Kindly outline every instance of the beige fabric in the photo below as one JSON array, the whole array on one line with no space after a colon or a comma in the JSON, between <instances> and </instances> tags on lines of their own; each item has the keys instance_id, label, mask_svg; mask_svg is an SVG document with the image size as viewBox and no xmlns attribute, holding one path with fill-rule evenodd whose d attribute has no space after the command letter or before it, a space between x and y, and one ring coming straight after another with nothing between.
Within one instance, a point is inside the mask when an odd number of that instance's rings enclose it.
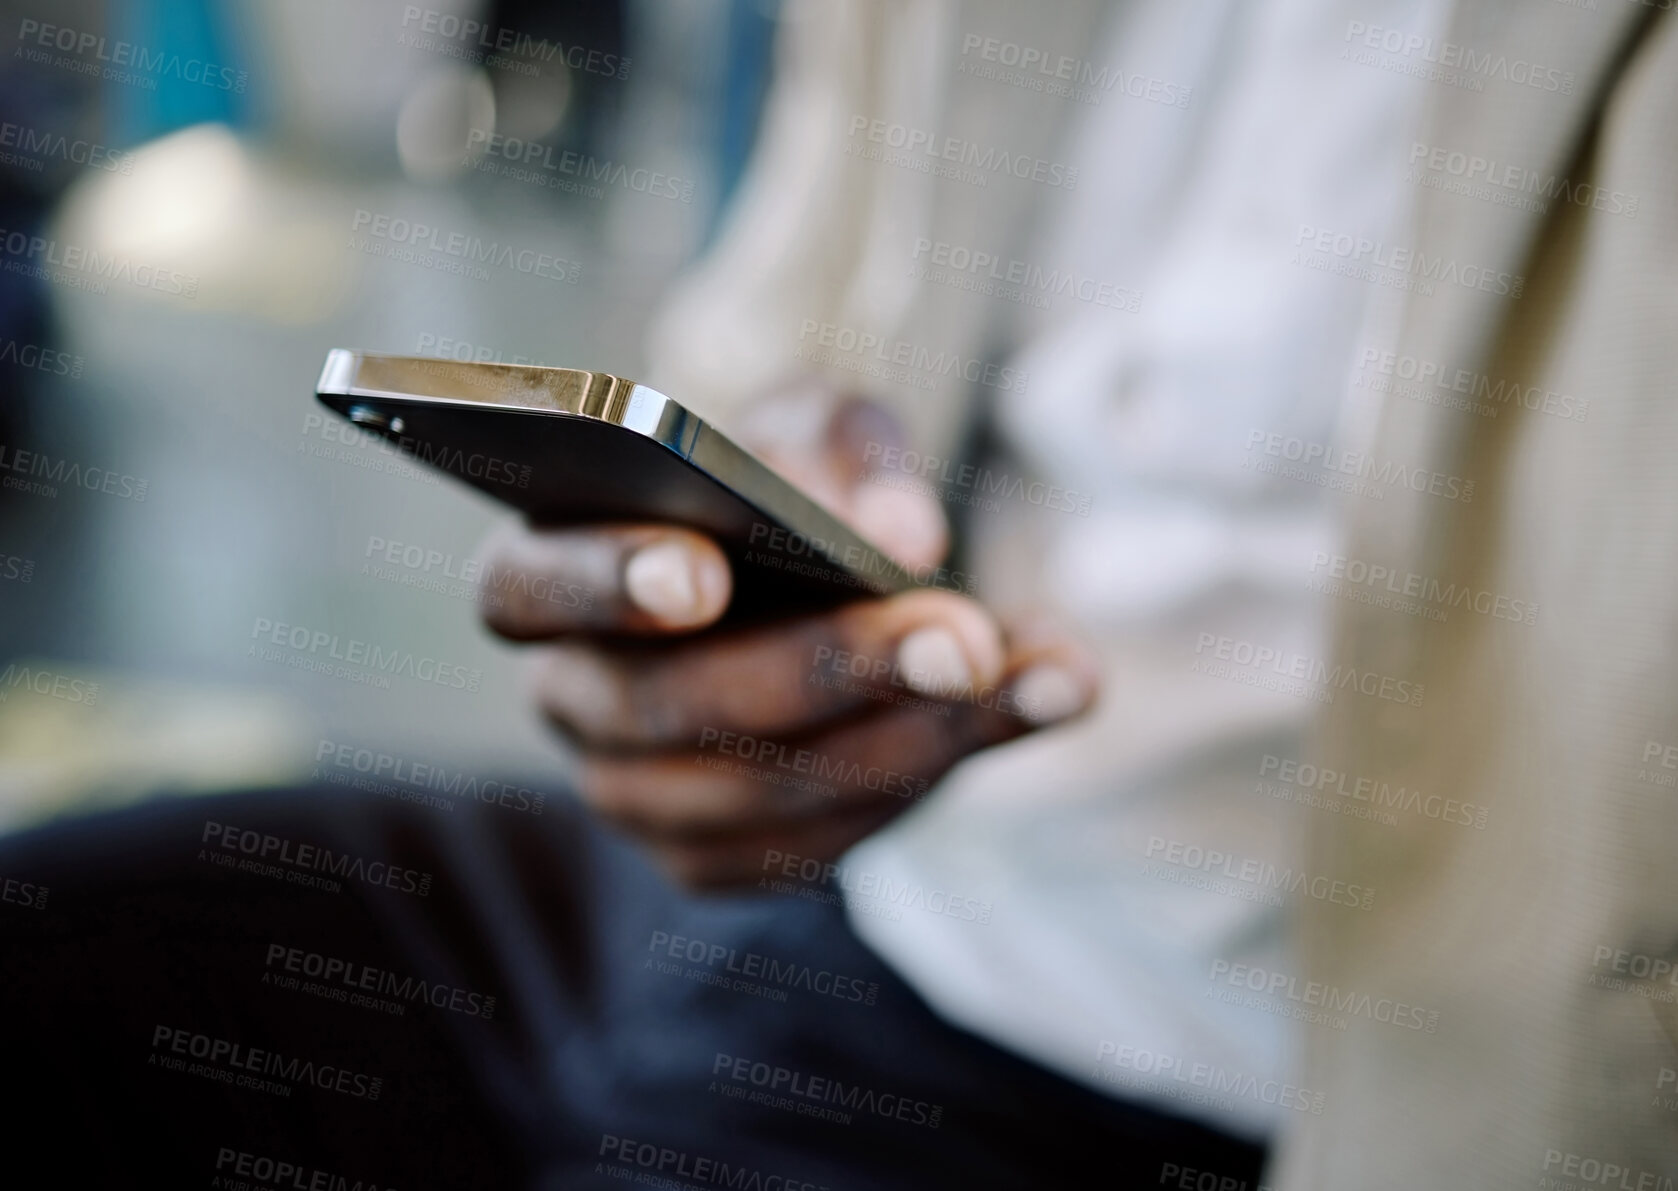
<instances>
[{"instance_id":1,"label":"beige fabric","mask_svg":"<svg viewBox=\"0 0 1678 1191\"><path fill-rule=\"evenodd\" d=\"M1609 193L1604 209L1554 202L1535 253L1526 253L1540 222L1467 197L1431 192L1422 209L1418 241L1442 251L1505 261L1529 277L1520 301L1410 302L1396 350L1590 400L1583 422L1509 405L1494 418L1394 398L1375 438L1380 453L1475 479L1472 504L1419 495L1372 505L1346 549L1349 556L1538 603L1533 627L1458 611L1442 624L1368 607L1346 618L1339 635L1343 659L1426 684L1421 709L1356 699L1336 701L1323 728L1325 763L1351 773L1489 806L1483 832L1413 816L1396 828L1323 815L1311 842L1316 865L1364 878L1380 892L1372 913L1351 920L1310 905L1302 923L1309 978L1428 1006L1439 1013L1437 1033L1311 1031L1302 1082L1328 1089L1326 1112L1285 1137L1274 1183L1285 1188L1669 1187L1678 1170L1678 1059L1670 1000L1678 985L1631 977L1638 956L1678 961L1678 791L1648 781L1647 742L1678 743L1678 467L1673 345L1678 326L1678 24L1628 7L1610 11L1550 11L1495 32L1500 48L1577 64L1583 80L1610 75L1628 44L1636 53L1609 89L1600 128L1581 146L1578 134L1591 103L1548 119L1540 97L1443 96L1434 121L1435 141L1593 183ZM1600 949L1623 954L1625 990L1592 983L1616 975ZM1641 200L1635 218L1608 210L1614 190Z\"/></svg>"}]
</instances>

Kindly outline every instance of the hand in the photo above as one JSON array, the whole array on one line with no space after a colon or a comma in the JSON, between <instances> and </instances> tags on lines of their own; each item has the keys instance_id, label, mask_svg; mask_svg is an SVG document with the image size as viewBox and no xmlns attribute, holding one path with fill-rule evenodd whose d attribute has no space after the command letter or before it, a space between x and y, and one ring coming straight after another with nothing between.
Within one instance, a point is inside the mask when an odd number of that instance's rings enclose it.
<instances>
[{"instance_id":1,"label":"hand","mask_svg":"<svg viewBox=\"0 0 1678 1191\"><path fill-rule=\"evenodd\" d=\"M1083 711L1094 699L1098 672L1079 648L1045 623L1004 627L978 602L945 590L918 590L768 624L705 632L729 606L733 577L719 546L702 534L660 523L555 529L511 527L491 539L485 572L503 577L483 614L491 629L512 640L542 643L534 694L542 710L580 750L579 793L598 813L644 843L672 877L693 888L723 888L756 882L771 851L828 861L915 803L952 766L974 752ZM809 391L764 407L741 435L763 458L872 542L911 566L935 566L948 546L942 505L934 496L875 484L863 469L868 443L896 445L896 425L877 407ZM591 590L592 602L536 599L529 592Z\"/></svg>"}]
</instances>

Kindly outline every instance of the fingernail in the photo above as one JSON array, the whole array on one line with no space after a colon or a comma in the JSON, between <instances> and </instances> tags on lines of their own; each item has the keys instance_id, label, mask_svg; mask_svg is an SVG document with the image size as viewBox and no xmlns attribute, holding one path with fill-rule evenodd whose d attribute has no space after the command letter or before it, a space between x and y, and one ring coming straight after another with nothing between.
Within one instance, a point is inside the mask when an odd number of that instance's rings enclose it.
<instances>
[{"instance_id":1,"label":"fingernail","mask_svg":"<svg viewBox=\"0 0 1678 1191\"><path fill-rule=\"evenodd\" d=\"M695 553L677 540L665 539L640 548L630 559L624 573L625 588L631 600L642 610L662 621L673 624L682 624L698 620L704 611L701 582Z\"/></svg>"},{"instance_id":2,"label":"fingernail","mask_svg":"<svg viewBox=\"0 0 1678 1191\"><path fill-rule=\"evenodd\" d=\"M961 695L972 683L972 672L961 646L953 633L941 626L927 626L911 632L902 639L897 650L897 664L908 686L921 693L944 697Z\"/></svg>"},{"instance_id":3,"label":"fingernail","mask_svg":"<svg viewBox=\"0 0 1678 1191\"><path fill-rule=\"evenodd\" d=\"M1066 719L1084 708L1088 702L1084 685L1072 672L1058 665L1043 663L1026 670L1014 683L1016 700L1026 718L1035 723L1046 724Z\"/></svg>"}]
</instances>

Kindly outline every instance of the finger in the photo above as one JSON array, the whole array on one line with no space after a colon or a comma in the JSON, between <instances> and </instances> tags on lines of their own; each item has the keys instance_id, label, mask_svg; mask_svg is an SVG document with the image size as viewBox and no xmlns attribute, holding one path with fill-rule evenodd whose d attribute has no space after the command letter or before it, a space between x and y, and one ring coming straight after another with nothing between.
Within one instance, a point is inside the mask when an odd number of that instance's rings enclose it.
<instances>
[{"instance_id":1,"label":"finger","mask_svg":"<svg viewBox=\"0 0 1678 1191\"><path fill-rule=\"evenodd\" d=\"M1040 638L1011 657L1009 672L993 699L974 705L949 704L884 711L793 740L716 736L693 753L644 756L585 755L581 784L584 796L602 815L646 837L688 842L757 828L766 823L807 820L872 803L908 804L921 800L953 765L975 752L1080 714L1093 704L1097 688L1093 660L1073 642L1059 635Z\"/></svg>"},{"instance_id":2,"label":"finger","mask_svg":"<svg viewBox=\"0 0 1678 1191\"><path fill-rule=\"evenodd\" d=\"M1006 626L1008 661L1004 685L1011 695L1009 710L1037 727L1047 727L1086 713L1099 697L1101 671L1099 658L1055 621L1041 616L1012 617Z\"/></svg>"},{"instance_id":3,"label":"finger","mask_svg":"<svg viewBox=\"0 0 1678 1191\"><path fill-rule=\"evenodd\" d=\"M579 784L584 798L603 816L649 840L691 843L849 812L862 805L893 804L900 810L923 799L951 767L971 754L1080 713L1094 701L1094 680L1084 661L1065 641L1049 641L1019 656L1012 674L984 704L944 704L886 710L792 740L718 734L690 753L642 756L586 755Z\"/></svg>"},{"instance_id":4,"label":"finger","mask_svg":"<svg viewBox=\"0 0 1678 1191\"><path fill-rule=\"evenodd\" d=\"M664 869L681 883L696 889L725 889L760 884L768 861L778 855L827 862L923 798L948 770L971 754L1081 714L1096 699L1098 671L1093 656L1050 624L1017 624L1002 691L992 705L943 705L935 709L898 710L845 724L801 742L743 742L689 758L588 758L581 784L583 795L598 811L650 847Z\"/></svg>"},{"instance_id":5,"label":"finger","mask_svg":"<svg viewBox=\"0 0 1678 1191\"><path fill-rule=\"evenodd\" d=\"M884 702L897 702L906 693L941 699L971 698L994 683L1006 661L1000 626L979 604L948 592L922 589L886 599L859 602L829 613L680 642L655 650L589 642L565 642L545 651L536 675L535 700L549 718L590 748L665 750L694 744L705 736L728 732L772 737L796 733Z\"/></svg>"},{"instance_id":6,"label":"finger","mask_svg":"<svg viewBox=\"0 0 1678 1191\"><path fill-rule=\"evenodd\" d=\"M639 817L624 825L650 849L661 868L676 882L696 892L724 892L768 887L765 882L773 880L774 860L790 856L828 863L920 801L878 796L844 802L819 813L784 813L766 818L743 817L732 831L715 822L700 831L687 824L682 829L653 833L648 818ZM965 740L975 748L990 747L1046 725L1049 721L1031 721L992 710L961 708L956 711L964 722ZM761 804L748 796L740 802L741 810Z\"/></svg>"},{"instance_id":7,"label":"finger","mask_svg":"<svg viewBox=\"0 0 1678 1191\"><path fill-rule=\"evenodd\" d=\"M719 547L705 535L668 525L619 525L557 529L506 526L493 535L485 549L479 600L485 622L494 631L513 640L533 640L580 632L652 634L692 632L713 623L726 609L733 591L729 564Z\"/></svg>"},{"instance_id":8,"label":"finger","mask_svg":"<svg viewBox=\"0 0 1678 1191\"><path fill-rule=\"evenodd\" d=\"M933 488L878 465L904 444L900 422L885 409L863 399L841 397L826 388L806 387L754 407L740 428L741 438L765 461L886 554L913 568L935 566L948 551L948 525L942 504Z\"/></svg>"}]
</instances>

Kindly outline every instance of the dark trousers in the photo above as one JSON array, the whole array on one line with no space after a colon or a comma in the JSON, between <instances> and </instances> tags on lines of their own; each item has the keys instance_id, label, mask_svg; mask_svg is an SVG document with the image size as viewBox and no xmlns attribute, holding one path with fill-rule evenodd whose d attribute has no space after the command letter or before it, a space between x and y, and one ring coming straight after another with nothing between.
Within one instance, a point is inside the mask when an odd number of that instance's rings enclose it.
<instances>
[{"instance_id":1,"label":"dark trousers","mask_svg":"<svg viewBox=\"0 0 1678 1191\"><path fill-rule=\"evenodd\" d=\"M1225 1187L1256 1186L1262 1150L1209 1129L1085 1090L943 1022L853 935L836 905L786 896L695 898L677 892L569 801L549 802L540 815L457 797L450 811L337 788L173 799L50 825L0 841L0 1021L7 1069L0 1184L24 1187L557 1188L635 1185L709 1189L1188 1187L1181 1172L1216 1172ZM1019 980L1053 981L1057 973L1019 972Z\"/></svg>"}]
</instances>

